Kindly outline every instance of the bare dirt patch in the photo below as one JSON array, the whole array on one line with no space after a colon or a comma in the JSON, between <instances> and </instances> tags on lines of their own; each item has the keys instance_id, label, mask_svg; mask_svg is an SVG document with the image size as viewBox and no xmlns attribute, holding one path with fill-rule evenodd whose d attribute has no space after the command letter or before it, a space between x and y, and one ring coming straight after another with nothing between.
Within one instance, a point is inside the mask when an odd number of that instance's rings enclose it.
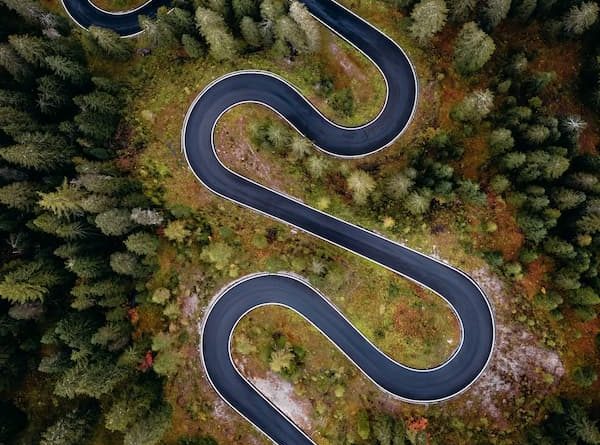
<instances>
[{"instance_id":1,"label":"bare dirt patch","mask_svg":"<svg viewBox=\"0 0 600 445\"><path fill-rule=\"evenodd\" d=\"M534 393L541 397L550 393L565 372L565 368L558 353L540 345L539 339L525 327L515 323L511 314L511 298L505 294L503 283L483 268L475 271L472 275L489 297L494 307L496 316L496 338L494 354L488 368L469 393L469 400L464 404L467 410L481 410L501 426L509 423L505 413L515 411L515 405L520 403L519 398L525 395Z\"/></svg>"}]
</instances>

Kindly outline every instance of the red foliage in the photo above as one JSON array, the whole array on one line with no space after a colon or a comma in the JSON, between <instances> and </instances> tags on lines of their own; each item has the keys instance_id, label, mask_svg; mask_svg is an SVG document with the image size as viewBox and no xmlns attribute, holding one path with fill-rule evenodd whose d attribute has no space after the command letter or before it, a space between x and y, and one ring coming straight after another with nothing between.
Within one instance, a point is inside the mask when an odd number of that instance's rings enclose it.
<instances>
[{"instance_id":1,"label":"red foliage","mask_svg":"<svg viewBox=\"0 0 600 445\"><path fill-rule=\"evenodd\" d=\"M138 368L142 371L144 372L150 368L152 367L154 358L152 353L151 351L147 351L142 362L140 364Z\"/></svg>"},{"instance_id":2,"label":"red foliage","mask_svg":"<svg viewBox=\"0 0 600 445\"><path fill-rule=\"evenodd\" d=\"M139 319L139 315L137 309L135 308L129 308L127 312L130 322L134 325L138 323Z\"/></svg>"},{"instance_id":3,"label":"red foliage","mask_svg":"<svg viewBox=\"0 0 600 445\"><path fill-rule=\"evenodd\" d=\"M412 420L408 423L408 429L417 432L422 431L426 429L428 425L428 421L427 419L423 417L419 417Z\"/></svg>"}]
</instances>

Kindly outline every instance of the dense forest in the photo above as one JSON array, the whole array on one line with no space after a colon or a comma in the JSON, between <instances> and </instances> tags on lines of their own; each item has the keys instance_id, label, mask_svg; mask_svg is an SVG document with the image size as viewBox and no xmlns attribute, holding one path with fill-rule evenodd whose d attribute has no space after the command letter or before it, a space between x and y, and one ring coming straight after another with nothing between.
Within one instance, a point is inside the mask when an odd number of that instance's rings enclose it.
<instances>
[{"instance_id":1,"label":"dense forest","mask_svg":"<svg viewBox=\"0 0 600 445\"><path fill-rule=\"evenodd\" d=\"M156 18L139 17L144 32L133 42L101 27L82 32L63 16L31 0L0 0L0 331L0 443L62 445L90 443L140 445L164 444L213 445L218 441L206 435L171 434L173 408L164 390L183 362L177 347L183 337L171 331L178 308L172 297L179 281L172 277L171 290L147 285L161 267L158 255L163 245L176 246L179 256L192 256L185 249L193 245L209 276L235 278L234 249L208 216L167 203L162 187L134 171L126 158L133 144L144 150L145 136L132 137L127 105L136 91L125 79L97 74L102 63L125 65L145 56L183 64L205 59L207 69L257 54L287 62L303 55L319 56L323 31L300 2L277 0L174 0L172 9L161 8ZM450 106L450 125L433 129L413 144L401 170L364 166L338 169L326 158L314 154L311 144L271 116L251 124L251 142L259 149L295 163L308 184L344 184L335 190L363 215L385 215L392 221L430 222L433 215L445 209L484 208L491 197L499 197L510 206L524 240L515 258L507 260L499 250L482 249L478 254L507 282L519 282L531 264L543 258L549 264L542 287L532 302L553 323L589 323L596 356L583 357L568 379L575 386L545 401L545 415L519 436L522 444L600 444L598 396L580 397L576 394L598 390L600 283L600 164L598 140L581 145L587 128L598 125L600 106L600 6L595 0L390 0L386 6L404 15L407 32L425 55L437 45L436 36L445 28L452 27L452 69L470 85L470 91ZM561 94L554 75L532 63L536 55L524 52L510 38L507 26L540 26L546 43L577 42L580 49L575 92L587 116L564 111L557 103ZM384 445L442 443L442 439L408 431L403 419L370 407L360 412L356 435L346 435L343 443ZM339 119L354 115L358 99L349 87L335 88L332 76L319 72L315 92ZM306 352L279 338L266 356L272 370L292 380ZM460 164L470 139L481 138L489 155L475 178L463 175ZM151 328L139 320L141 310L159 312ZM254 243L259 247L275 242L278 233L269 232ZM327 276L326 265L313 262L311 268L320 280ZM497 223L489 220L483 232L497 232ZM162 177L158 167L150 175Z\"/></svg>"}]
</instances>

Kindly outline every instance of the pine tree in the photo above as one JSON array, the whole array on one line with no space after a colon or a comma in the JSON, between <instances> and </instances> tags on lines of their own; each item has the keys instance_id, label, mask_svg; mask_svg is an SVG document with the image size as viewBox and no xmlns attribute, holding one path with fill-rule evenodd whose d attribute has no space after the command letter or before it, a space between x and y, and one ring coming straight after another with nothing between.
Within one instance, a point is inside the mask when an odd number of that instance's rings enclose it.
<instances>
[{"instance_id":1,"label":"pine tree","mask_svg":"<svg viewBox=\"0 0 600 445\"><path fill-rule=\"evenodd\" d=\"M17 138L27 131L32 132L38 130L40 126L36 122L29 113L17 109L13 107L6 107L0 107L0 127L3 131L14 139Z\"/></svg>"},{"instance_id":2,"label":"pine tree","mask_svg":"<svg viewBox=\"0 0 600 445\"><path fill-rule=\"evenodd\" d=\"M576 36L582 34L590 28L598 19L600 7L596 2L590 1L581 3L580 5L573 5L563 18L563 25L565 30L568 34Z\"/></svg>"},{"instance_id":3,"label":"pine tree","mask_svg":"<svg viewBox=\"0 0 600 445\"><path fill-rule=\"evenodd\" d=\"M537 0L519 0L513 4L514 12L518 19L524 22L530 19L537 7Z\"/></svg>"},{"instance_id":4,"label":"pine tree","mask_svg":"<svg viewBox=\"0 0 600 445\"><path fill-rule=\"evenodd\" d=\"M453 22L462 23L468 20L472 17L474 11L477 5L477 0L448 0L448 5L450 13L450 17Z\"/></svg>"},{"instance_id":5,"label":"pine tree","mask_svg":"<svg viewBox=\"0 0 600 445\"><path fill-rule=\"evenodd\" d=\"M559 238L555 237L551 237L544 242L544 248L545 252L558 258L562 259L567 260L575 258L576 254L574 247L569 243Z\"/></svg>"},{"instance_id":6,"label":"pine tree","mask_svg":"<svg viewBox=\"0 0 600 445\"><path fill-rule=\"evenodd\" d=\"M568 188L559 188L554 191L552 195L553 200L557 207L561 210L566 210L573 209L581 204L586 201L586 196L584 192L579 191Z\"/></svg>"},{"instance_id":7,"label":"pine tree","mask_svg":"<svg viewBox=\"0 0 600 445\"><path fill-rule=\"evenodd\" d=\"M11 74L15 81L22 83L26 83L30 81L33 76L33 72L29 66L16 52L11 46L3 42L0 46L0 66L4 68L7 72Z\"/></svg>"},{"instance_id":8,"label":"pine tree","mask_svg":"<svg viewBox=\"0 0 600 445\"><path fill-rule=\"evenodd\" d=\"M113 402L109 409L105 412L105 425L108 430L125 432L132 426L142 420L147 415L155 401L155 397L150 386L145 384L134 384L128 386L127 389L116 394Z\"/></svg>"},{"instance_id":9,"label":"pine tree","mask_svg":"<svg viewBox=\"0 0 600 445\"><path fill-rule=\"evenodd\" d=\"M489 139L489 144L491 151L494 156L501 154L510 150L514 147L515 142L511 130L504 128L499 128L491 132Z\"/></svg>"},{"instance_id":10,"label":"pine tree","mask_svg":"<svg viewBox=\"0 0 600 445\"><path fill-rule=\"evenodd\" d=\"M102 231L102 233L108 236L120 236L125 234L130 231L133 226L133 222L131 219L131 214L129 210L125 209L115 208L99 214L96 216L95 221L96 226Z\"/></svg>"},{"instance_id":11,"label":"pine tree","mask_svg":"<svg viewBox=\"0 0 600 445\"><path fill-rule=\"evenodd\" d=\"M216 269L220 271L225 269L230 263L231 258L234 252L233 248L227 244L219 241L220 242L214 242L205 247L202 251L200 258L204 261L213 264Z\"/></svg>"},{"instance_id":12,"label":"pine tree","mask_svg":"<svg viewBox=\"0 0 600 445\"><path fill-rule=\"evenodd\" d=\"M0 188L0 203L8 207L24 211L28 211L32 209L36 202L38 186L31 182L15 182Z\"/></svg>"},{"instance_id":13,"label":"pine tree","mask_svg":"<svg viewBox=\"0 0 600 445\"><path fill-rule=\"evenodd\" d=\"M238 52L237 44L227 27L223 18L212 10L201 7L196 10L196 22L201 34L208 43L211 55L218 61L234 59Z\"/></svg>"},{"instance_id":14,"label":"pine tree","mask_svg":"<svg viewBox=\"0 0 600 445\"><path fill-rule=\"evenodd\" d=\"M420 44L424 44L430 41L432 37L442 29L446 22L448 11L444 0L421 0L413 9L411 13L412 22L410 28L410 33Z\"/></svg>"},{"instance_id":15,"label":"pine tree","mask_svg":"<svg viewBox=\"0 0 600 445\"><path fill-rule=\"evenodd\" d=\"M542 125L532 125L527 128L524 135L527 140L533 144L538 145L542 144L549 138L550 134L550 130L546 127Z\"/></svg>"},{"instance_id":16,"label":"pine tree","mask_svg":"<svg viewBox=\"0 0 600 445\"><path fill-rule=\"evenodd\" d=\"M55 75L64 80L67 80L76 85L83 85L88 79L88 74L85 69L80 63L60 55L53 55L49 56L46 56L45 61L48 66Z\"/></svg>"},{"instance_id":17,"label":"pine tree","mask_svg":"<svg viewBox=\"0 0 600 445\"><path fill-rule=\"evenodd\" d=\"M68 93L61 82L55 76L43 76L37 79L37 104L41 112L48 115L56 114L67 105L69 98Z\"/></svg>"},{"instance_id":18,"label":"pine tree","mask_svg":"<svg viewBox=\"0 0 600 445\"><path fill-rule=\"evenodd\" d=\"M44 209L50 211L56 215L62 217L69 217L81 214L81 207L79 203L82 198L82 194L76 187L69 185L65 179L62 185L55 190L57 191L46 193L40 193L39 205Z\"/></svg>"},{"instance_id":19,"label":"pine tree","mask_svg":"<svg viewBox=\"0 0 600 445\"><path fill-rule=\"evenodd\" d=\"M265 22L276 23L277 19L286 13L286 8L284 2L280 0L263 0L260 4L260 12L261 16Z\"/></svg>"},{"instance_id":20,"label":"pine tree","mask_svg":"<svg viewBox=\"0 0 600 445\"><path fill-rule=\"evenodd\" d=\"M393 419L387 415L381 414L374 417L372 424L372 429L373 435L379 445L392 445L393 427Z\"/></svg>"},{"instance_id":21,"label":"pine tree","mask_svg":"<svg viewBox=\"0 0 600 445\"><path fill-rule=\"evenodd\" d=\"M302 159L310 154L313 150L313 146L310 141L298 135L294 135L290 144L290 154L293 159L298 160Z\"/></svg>"},{"instance_id":22,"label":"pine tree","mask_svg":"<svg viewBox=\"0 0 600 445\"><path fill-rule=\"evenodd\" d=\"M297 1L293 1L290 5L289 15L299 26L303 30L306 37L308 52L313 53L318 51L320 47L321 41L320 31L318 23L311 15L305 5Z\"/></svg>"},{"instance_id":23,"label":"pine tree","mask_svg":"<svg viewBox=\"0 0 600 445\"><path fill-rule=\"evenodd\" d=\"M240 26L240 31L243 37L247 44L254 48L260 48L263 44L263 39L258 25L251 17L246 16L241 19Z\"/></svg>"},{"instance_id":24,"label":"pine tree","mask_svg":"<svg viewBox=\"0 0 600 445\"><path fill-rule=\"evenodd\" d=\"M275 35L280 42L286 42L290 45L297 51L300 53L306 53L309 49L306 36L304 32L297 23L288 16L282 16L276 21L275 28Z\"/></svg>"},{"instance_id":25,"label":"pine tree","mask_svg":"<svg viewBox=\"0 0 600 445\"><path fill-rule=\"evenodd\" d=\"M313 155L308 157L305 163L307 171L311 177L317 179L322 177L325 173L329 167L329 162L322 156Z\"/></svg>"},{"instance_id":26,"label":"pine tree","mask_svg":"<svg viewBox=\"0 0 600 445\"><path fill-rule=\"evenodd\" d=\"M487 0L486 4L483 10L483 14L485 18L485 21L490 28L494 28L500 24L500 22L506 18L510 10L511 4L511 0Z\"/></svg>"},{"instance_id":27,"label":"pine tree","mask_svg":"<svg viewBox=\"0 0 600 445\"><path fill-rule=\"evenodd\" d=\"M49 52L49 48L45 41L41 37L26 35L11 35L9 38L9 42L12 47L20 57L30 64L37 67L43 67L45 64L45 58Z\"/></svg>"},{"instance_id":28,"label":"pine tree","mask_svg":"<svg viewBox=\"0 0 600 445\"><path fill-rule=\"evenodd\" d=\"M62 278L59 268L52 262L45 260L38 260L25 263L15 263L9 265L10 269L4 275L0 281L0 297L12 302L25 303L36 301L42 301L49 293L52 288L61 282Z\"/></svg>"},{"instance_id":29,"label":"pine tree","mask_svg":"<svg viewBox=\"0 0 600 445\"><path fill-rule=\"evenodd\" d=\"M387 182L386 187L386 193L394 199L403 199L410 191L414 184L413 177L405 172L400 172L390 177Z\"/></svg>"},{"instance_id":30,"label":"pine tree","mask_svg":"<svg viewBox=\"0 0 600 445\"><path fill-rule=\"evenodd\" d=\"M357 204L362 205L366 203L369 196L375 188L376 184L374 179L366 172L362 170L356 170L351 173L347 180L347 184L348 188L352 194L354 200Z\"/></svg>"},{"instance_id":31,"label":"pine tree","mask_svg":"<svg viewBox=\"0 0 600 445\"><path fill-rule=\"evenodd\" d=\"M106 56L118 59L125 59L129 57L131 53L131 49L126 40L120 38L120 36L115 32L111 30L95 26L90 26L88 30L91 36L95 41L100 49L103 51Z\"/></svg>"},{"instance_id":32,"label":"pine tree","mask_svg":"<svg viewBox=\"0 0 600 445\"><path fill-rule=\"evenodd\" d=\"M85 442L91 431L92 427L91 422L91 413L78 410L74 410L61 417L42 434L42 439L39 445L77 445Z\"/></svg>"},{"instance_id":33,"label":"pine tree","mask_svg":"<svg viewBox=\"0 0 600 445\"><path fill-rule=\"evenodd\" d=\"M86 396L98 398L113 391L115 387L128 378L132 374L130 370L122 368L115 364L112 356L99 353L94 355L93 360L87 360L74 366L68 370L60 377L55 386L54 393L59 396L72 399L78 396Z\"/></svg>"},{"instance_id":34,"label":"pine tree","mask_svg":"<svg viewBox=\"0 0 600 445\"><path fill-rule=\"evenodd\" d=\"M416 216L425 214L429 209L431 201L431 197L429 195L426 191L413 191L407 195L404 201L404 205L409 213Z\"/></svg>"},{"instance_id":35,"label":"pine tree","mask_svg":"<svg viewBox=\"0 0 600 445\"><path fill-rule=\"evenodd\" d=\"M192 14L186 10L178 7L175 7L163 13L163 9L159 10L159 16L161 20L166 22L169 27L176 36L181 36L184 34L191 34L194 30L194 22Z\"/></svg>"},{"instance_id":36,"label":"pine tree","mask_svg":"<svg viewBox=\"0 0 600 445\"><path fill-rule=\"evenodd\" d=\"M128 250L136 254L145 256L150 255L155 255L158 248L159 241L157 236L153 234L146 232L137 232L130 235L125 242L125 244Z\"/></svg>"},{"instance_id":37,"label":"pine tree","mask_svg":"<svg viewBox=\"0 0 600 445\"><path fill-rule=\"evenodd\" d=\"M240 22L243 17L255 17L258 15L259 11L257 2L254 0L231 0L231 7L236 21Z\"/></svg>"},{"instance_id":38,"label":"pine tree","mask_svg":"<svg viewBox=\"0 0 600 445\"><path fill-rule=\"evenodd\" d=\"M455 43L454 57L455 66L460 73L465 75L473 73L481 69L490 58L494 52L496 47L491 37L484 32L473 22L467 22L462 28Z\"/></svg>"},{"instance_id":39,"label":"pine tree","mask_svg":"<svg viewBox=\"0 0 600 445\"><path fill-rule=\"evenodd\" d=\"M68 163L73 152L69 148L67 143L60 137L47 133L25 133L17 138L18 144L0 149L0 157L8 162L19 166L33 169L39 171L50 171Z\"/></svg>"},{"instance_id":40,"label":"pine tree","mask_svg":"<svg viewBox=\"0 0 600 445\"><path fill-rule=\"evenodd\" d=\"M189 57L196 59L202 57L205 53L204 48L200 42L196 38L189 34L184 34L181 39L182 44L185 50Z\"/></svg>"},{"instance_id":41,"label":"pine tree","mask_svg":"<svg viewBox=\"0 0 600 445\"><path fill-rule=\"evenodd\" d=\"M474 91L464 98L462 102L461 102L453 108L451 114L453 118L462 122L477 123L486 118L492 110L494 103L494 94L488 89L485 90L478 90Z\"/></svg>"},{"instance_id":42,"label":"pine tree","mask_svg":"<svg viewBox=\"0 0 600 445\"><path fill-rule=\"evenodd\" d=\"M139 278L145 275L144 269L140 263L138 257L128 252L114 252L110 258L110 265L114 272L121 275L132 276L130 277Z\"/></svg>"},{"instance_id":43,"label":"pine tree","mask_svg":"<svg viewBox=\"0 0 600 445\"><path fill-rule=\"evenodd\" d=\"M559 289L568 290L573 290L581 288L580 273L574 269L569 267L563 267L555 272L553 279L554 283Z\"/></svg>"},{"instance_id":44,"label":"pine tree","mask_svg":"<svg viewBox=\"0 0 600 445\"><path fill-rule=\"evenodd\" d=\"M146 16L140 15L138 18L140 28L144 31L141 35L142 42L147 46L154 48L165 48L170 47L176 43L177 41L174 31L170 24L165 20L160 18L154 19L154 20Z\"/></svg>"},{"instance_id":45,"label":"pine tree","mask_svg":"<svg viewBox=\"0 0 600 445\"><path fill-rule=\"evenodd\" d=\"M594 213L589 213L580 218L577 222L577 227L581 232L593 234L600 232L600 212Z\"/></svg>"},{"instance_id":46,"label":"pine tree","mask_svg":"<svg viewBox=\"0 0 600 445\"><path fill-rule=\"evenodd\" d=\"M171 424L171 410L168 405L162 404L157 407L154 407L149 414L136 423L125 433L123 445L155 445L159 443L163 435L169 428Z\"/></svg>"}]
</instances>

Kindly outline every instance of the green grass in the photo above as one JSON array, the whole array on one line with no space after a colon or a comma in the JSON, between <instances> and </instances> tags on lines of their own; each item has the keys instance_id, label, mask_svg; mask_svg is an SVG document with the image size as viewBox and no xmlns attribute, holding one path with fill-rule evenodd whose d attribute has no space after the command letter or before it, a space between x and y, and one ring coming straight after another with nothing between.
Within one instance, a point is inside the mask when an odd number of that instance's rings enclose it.
<instances>
[{"instance_id":1,"label":"green grass","mask_svg":"<svg viewBox=\"0 0 600 445\"><path fill-rule=\"evenodd\" d=\"M125 11L133 9L139 6L144 4L148 0L91 0L95 5L105 10L110 11Z\"/></svg>"}]
</instances>

